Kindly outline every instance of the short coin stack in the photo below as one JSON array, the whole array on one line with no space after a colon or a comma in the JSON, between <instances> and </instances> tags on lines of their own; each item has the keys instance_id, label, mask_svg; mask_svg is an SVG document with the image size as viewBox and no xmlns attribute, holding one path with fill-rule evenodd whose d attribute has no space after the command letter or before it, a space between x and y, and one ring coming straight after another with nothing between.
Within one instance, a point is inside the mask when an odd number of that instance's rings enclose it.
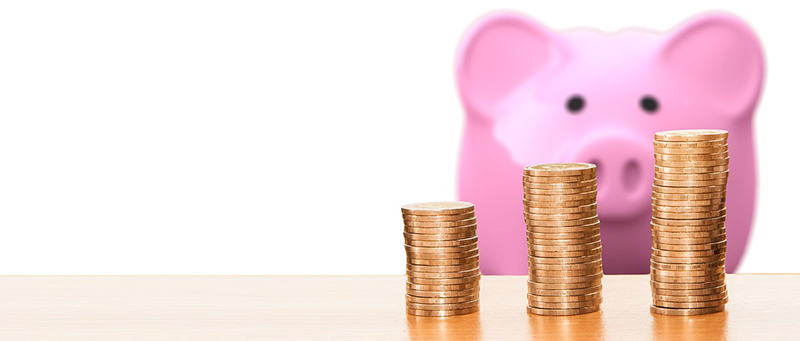
<instances>
[{"instance_id":1,"label":"short coin stack","mask_svg":"<svg viewBox=\"0 0 800 341\"><path fill-rule=\"evenodd\" d=\"M602 301L602 269L600 231L596 199L597 188L596 175L596 166L591 164L570 163L564 164L548 164L525 167L523 177L524 196L523 200L529 250L528 312L541 315L576 315L597 311Z\"/></svg>"},{"instance_id":2,"label":"short coin stack","mask_svg":"<svg viewBox=\"0 0 800 341\"><path fill-rule=\"evenodd\" d=\"M467 314L479 311L479 290L480 272L476 230L477 226L473 204L464 201L419 203L406 205L401 208L405 227L404 231L407 266L406 305L408 314L424 316L450 316Z\"/></svg>"},{"instance_id":3,"label":"short coin stack","mask_svg":"<svg viewBox=\"0 0 800 341\"><path fill-rule=\"evenodd\" d=\"M729 158L727 141L728 133L722 130L680 130L656 133L654 142L655 160L655 175L652 192L652 223L651 285L653 302L650 312L667 315L698 315L723 311L728 300L725 278L725 267L726 237L725 226L726 210L725 205Z\"/></svg>"}]
</instances>

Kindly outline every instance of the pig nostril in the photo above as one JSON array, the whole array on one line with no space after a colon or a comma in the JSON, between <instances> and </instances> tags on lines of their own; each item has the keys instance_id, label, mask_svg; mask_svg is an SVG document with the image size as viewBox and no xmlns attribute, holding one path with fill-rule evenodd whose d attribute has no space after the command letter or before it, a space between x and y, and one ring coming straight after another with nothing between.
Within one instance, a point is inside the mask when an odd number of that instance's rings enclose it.
<instances>
[{"instance_id":1,"label":"pig nostril","mask_svg":"<svg viewBox=\"0 0 800 341\"><path fill-rule=\"evenodd\" d=\"M633 191L637 188L640 181L641 176L641 168L638 163L633 160L630 160L624 165L622 177L623 175L622 183L625 190L629 192Z\"/></svg>"}]
</instances>

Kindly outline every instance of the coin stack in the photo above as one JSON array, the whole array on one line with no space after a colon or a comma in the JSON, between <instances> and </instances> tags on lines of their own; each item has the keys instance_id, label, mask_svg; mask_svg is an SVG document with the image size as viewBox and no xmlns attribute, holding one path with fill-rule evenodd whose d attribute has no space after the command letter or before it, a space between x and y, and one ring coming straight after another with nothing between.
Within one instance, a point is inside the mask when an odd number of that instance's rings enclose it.
<instances>
[{"instance_id":1,"label":"coin stack","mask_svg":"<svg viewBox=\"0 0 800 341\"><path fill-rule=\"evenodd\" d=\"M597 311L602 301L602 269L600 231L596 200L597 188L595 165L579 163L531 165L524 169L523 179L524 195L523 199L529 255L528 305L527 309L529 313L543 315L576 315Z\"/></svg>"},{"instance_id":2,"label":"coin stack","mask_svg":"<svg viewBox=\"0 0 800 341\"><path fill-rule=\"evenodd\" d=\"M655 174L652 191L652 223L651 285L653 301L650 312L666 315L698 315L723 311L728 300L725 278L725 265L726 239L725 225L726 211L725 205L729 158L727 140L728 132L721 130L680 130L655 133L654 141L655 161Z\"/></svg>"},{"instance_id":3,"label":"coin stack","mask_svg":"<svg viewBox=\"0 0 800 341\"><path fill-rule=\"evenodd\" d=\"M409 204L402 207L407 265L406 305L408 314L424 316L450 316L467 314L479 311L479 290L480 272L476 230L477 226L473 203L454 201L452 202L433 202Z\"/></svg>"}]
</instances>

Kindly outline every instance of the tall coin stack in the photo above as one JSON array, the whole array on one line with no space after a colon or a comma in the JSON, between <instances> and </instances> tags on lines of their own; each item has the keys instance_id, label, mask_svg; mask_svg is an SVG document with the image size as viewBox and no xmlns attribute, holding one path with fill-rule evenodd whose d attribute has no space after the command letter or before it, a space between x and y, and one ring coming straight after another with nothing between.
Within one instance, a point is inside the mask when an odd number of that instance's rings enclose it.
<instances>
[{"instance_id":1,"label":"tall coin stack","mask_svg":"<svg viewBox=\"0 0 800 341\"><path fill-rule=\"evenodd\" d=\"M480 272L476 230L477 226L473 204L465 202L434 202L410 204L402 207L407 265L406 305L408 314L424 316L450 316L467 314L479 311L479 290Z\"/></svg>"},{"instance_id":2,"label":"tall coin stack","mask_svg":"<svg viewBox=\"0 0 800 341\"><path fill-rule=\"evenodd\" d=\"M725 265L726 239L725 225L726 211L725 205L729 158L727 140L728 132L721 130L680 130L655 133L654 141L655 161L655 175L652 191L652 223L651 285L653 302L650 312L667 315L698 315L723 311L728 300L725 278Z\"/></svg>"},{"instance_id":3,"label":"tall coin stack","mask_svg":"<svg viewBox=\"0 0 800 341\"><path fill-rule=\"evenodd\" d=\"M527 312L542 315L575 315L597 311L602 301L602 269L600 231L596 200L597 188L595 165L579 163L531 165L524 169L523 179L524 195L524 213L527 229L529 271Z\"/></svg>"}]
</instances>

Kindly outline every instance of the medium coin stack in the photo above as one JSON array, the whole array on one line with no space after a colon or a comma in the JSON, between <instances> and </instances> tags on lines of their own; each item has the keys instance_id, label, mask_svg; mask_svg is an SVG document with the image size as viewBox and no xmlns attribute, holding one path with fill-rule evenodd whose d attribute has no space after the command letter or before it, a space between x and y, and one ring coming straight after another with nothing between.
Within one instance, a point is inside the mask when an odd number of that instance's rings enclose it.
<instances>
[{"instance_id":1,"label":"medium coin stack","mask_svg":"<svg viewBox=\"0 0 800 341\"><path fill-rule=\"evenodd\" d=\"M408 314L424 316L450 316L467 314L479 311L479 290L480 272L476 230L477 226L473 204L465 202L433 202L409 204L402 207L407 265L406 305Z\"/></svg>"},{"instance_id":2,"label":"medium coin stack","mask_svg":"<svg viewBox=\"0 0 800 341\"><path fill-rule=\"evenodd\" d=\"M531 165L524 169L523 180L524 194L523 198L529 256L528 304L527 309L529 313L543 315L576 315L597 311L602 301L602 269L600 231L596 200L597 188L595 165L579 163Z\"/></svg>"},{"instance_id":3,"label":"medium coin stack","mask_svg":"<svg viewBox=\"0 0 800 341\"><path fill-rule=\"evenodd\" d=\"M725 205L729 158L727 140L728 132L721 130L681 130L656 133L654 141L655 161L655 174L652 191L652 223L651 285L653 302L651 312L666 315L698 315L723 311L728 300L725 278L726 233L725 228L726 209Z\"/></svg>"}]
</instances>

